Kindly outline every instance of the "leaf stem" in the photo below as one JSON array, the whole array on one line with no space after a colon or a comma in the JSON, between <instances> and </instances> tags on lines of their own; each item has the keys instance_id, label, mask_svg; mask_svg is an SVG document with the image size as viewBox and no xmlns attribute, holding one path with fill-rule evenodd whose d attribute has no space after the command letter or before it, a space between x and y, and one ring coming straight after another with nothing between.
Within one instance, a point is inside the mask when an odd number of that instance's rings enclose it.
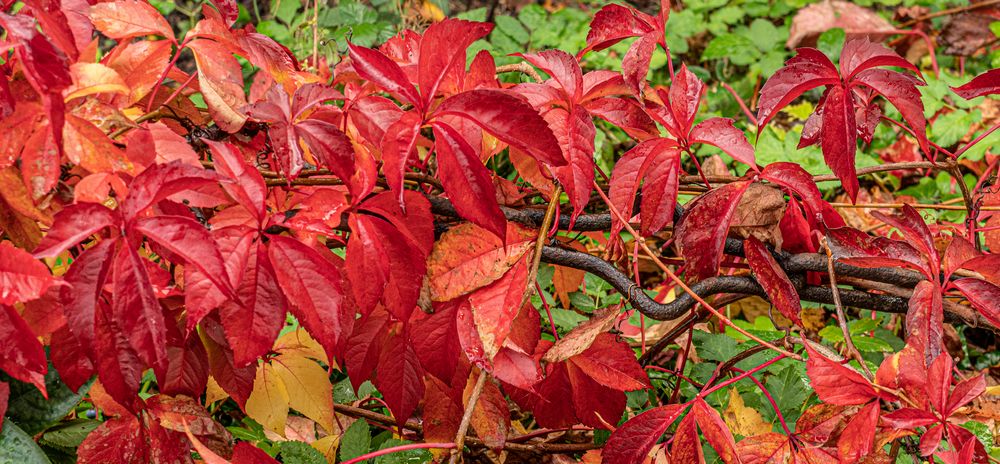
<instances>
[{"instance_id":1,"label":"leaf stem","mask_svg":"<svg viewBox=\"0 0 1000 464\"><path fill-rule=\"evenodd\" d=\"M787 357L802 361L802 357L774 345L752 334L736 325L728 318L703 299L678 277L655 255L642 238L621 214L600 187L595 184L598 193L609 208L612 214L620 220L626 230L634 236L645 253L652 258L654 264L689 295L725 324L730 326L740 334Z\"/></svg>"},{"instance_id":2,"label":"leaf stem","mask_svg":"<svg viewBox=\"0 0 1000 464\"><path fill-rule=\"evenodd\" d=\"M417 449L455 449L456 443L411 443L392 447L379 450L365 454L344 462L341 464L356 464L374 458L381 456L399 452Z\"/></svg>"},{"instance_id":3,"label":"leaf stem","mask_svg":"<svg viewBox=\"0 0 1000 464\"><path fill-rule=\"evenodd\" d=\"M465 438L471 422L471 418L477 402L484 388L488 375L485 371L479 371L479 376L475 385L471 393L464 413L457 432L453 450L449 459L449 464L457 464L462 461L462 451L464 446Z\"/></svg>"}]
</instances>

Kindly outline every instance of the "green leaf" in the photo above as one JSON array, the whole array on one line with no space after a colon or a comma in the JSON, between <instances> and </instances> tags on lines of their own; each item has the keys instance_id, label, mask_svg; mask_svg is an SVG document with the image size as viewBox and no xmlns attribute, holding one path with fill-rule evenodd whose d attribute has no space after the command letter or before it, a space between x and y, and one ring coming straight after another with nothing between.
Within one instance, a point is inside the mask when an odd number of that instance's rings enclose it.
<instances>
[{"instance_id":1,"label":"green leaf","mask_svg":"<svg viewBox=\"0 0 1000 464\"><path fill-rule=\"evenodd\" d=\"M800 411L810 393L809 388L803 379L804 375L803 369L794 365L789 365L780 371L775 375L768 377L765 383L768 390L782 412Z\"/></svg>"},{"instance_id":2,"label":"green leaf","mask_svg":"<svg viewBox=\"0 0 1000 464\"><path fill-rule=\"evenodd\" d=\"M548 18L548 13L539 4L532 3L522 8L518 14L518 18L528 29L533 31L543 27L546 25Z\"/></svg>"},{"instance_id":3,"label":"green leaf","mask_svg":"<svg viewBox=\"0 0 1000 464\"><path fill-rule=\"evenodd\" d=\"M954 110L939 117L931 127L931 138L939 145L943 147L948 147L957 143L969 130L973 123L974 119L972 115L968 112L960 110Z\"/></svg>"},{"instance_id":4,"label":"green leaf","mask_svg":"<svg viewBox=\"0 0 1000 464\"><path fill-rule=\"evenodd\" d=\"M749 37L762 52L767 52L779 47L781 43L787 38L787 31L780 30L769 21L762 18L757 18L749 25Z\"/></svg>"},{"instance_id":5,"label":"green leaf","mask_svg":"<svg viewBox=\"0 0 1000 464\"><path fill-rule=\"evenodd\" d=\"M693 341L699 357L705 360L722 362L730 359L741 351L738 347L737 342L733 339L723 334L712 334L698 330L693 331Z\"/></svg>"},{"instance_id":6,"label":"green leaf","mask_svg":"<svg viewBox=\"0 0 1000 464\"><path fill-rule=\"evenodd\" d=\"M85 419L76 419L68 422L61 423L45 431L40 440L40 443L51 446L66 448L76 448L81 444L88 434L100 425L100 421Z\"/></svg>"},{"instance_id":7,"label":"green leaf","mask_svg":"<svg viewBox=\"0 0 1000 464\"><path fill-rule=\"evenodd\" d=\"M272 0L271 6L271 10L276 18L287 24L291 25L297 12L298 12L301 6L301 0Z\"/></svg>"},{"instance_id":8,"label":"green leaf","mask_svg":"<svg viewBox=\"0 0 1000 464\"><path fill-rule=\"evenodd\" d=\"M494 18L496 28L512 38L513 40L522 44L526 44L530 38L530 32L515 18L510 16L502 15Z\"/></svg>"},{"instance_id":9,"label":"green leaf","mask_svg":"<svg viewBox=\"0 0 1000 464\"><path fill-rule=\"evenodd\" d=\"M747 65L753 62L760 56L760 52L756 46L747 38L743 36L734 34L724 34L714 38L708 45L704 51L701 58L702 61L725 58L729 58L732 63L739 65Z\"/></svg>"},{"instance_id":10,"label":"green leaf","mask_svg":"<svg viewBox=\"0 0 1000 464\"><path fill-rule=\"evenodd\" d=\"M339 453L341 461L346 461L362 455L368 452L371 444L371 437L368 424L363 420L356 420L344 433L341 439L339 447Z\"/></svg>"},{"instance_id":11,"label":"green leaf","mask_svg":"<svg viewBox=\"0 0 1000 464\"><path fill-rule=\"evenodd\" d=\"M389 454L381 456L375 459L375 464L420 464L429 462L433 459L431 453L425 449L413 449ZM380 450L394 447L411 443L412 442L391 438L382 443Z\"/></svg>"},{"instance_id":12,"label":"green leaf","mask_svg":"<svg viewBox=\"0 0 1000 464\"><path fill-rule=\"evenodd\" d=\"M840 28L833 28L822 33L817 40L817 48L828 56L832 61L837 61L845 40L846 36L844 29Z\"/></svg>"},{"instance_id":13,"label":"green leaf","mask_svg":"<svg viewBox=\"0 0 1000 464\"><path fill-rule=\"evenodd\" d=\"M887 342L880 339L866 336L853 336L852 340L855 346L859 351L866 352L889 352L893 351L892 346L887 343Z\"/></svg>"},{"instance_id":14,"label":"green leaf","mask_svg":"<svg viewBox=\"0 0 1000 464\"><path fill-rule=\"evenodd\" d=\"M79 393L72 392L60 379L54 367L49 363L48 372L45 377L46 388L49 396L47 400L34 386L14 380L10 380L10 398L8 404L7 416L13 419L28 434L35 435L66 416L79 402L89 389L90 382L81 387Z\"/></svg>"},{"instance_id":15,"label":"green leaf","mask_svg":"<svg viewBox=\"0 0 1000 464\"><path fill-rule=\"evenodd\" d=\"M38 445L33 441L32 437L10 420L4 420L2 427L2 433L0 433L0 463L5 464L49 464L51 462Z\"/></svg>"},{"instance_id":16,"label":"green leaf","mask_svg":"<svg viewBox=\"0 0 1000 464\"><path fill-rule=\"evenodd\" d=\"M326 464L326 459L319 451L308 444L300 441L287 441L280 444L280 453L281 461L286 464Z\"/></svg>"}]
</instances>

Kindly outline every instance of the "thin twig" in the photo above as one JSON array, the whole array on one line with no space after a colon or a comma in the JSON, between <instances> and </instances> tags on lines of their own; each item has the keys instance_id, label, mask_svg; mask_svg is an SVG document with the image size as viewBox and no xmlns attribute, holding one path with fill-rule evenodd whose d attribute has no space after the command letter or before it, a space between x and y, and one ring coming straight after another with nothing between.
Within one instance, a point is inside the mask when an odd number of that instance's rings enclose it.
<instances>
[{"instance_id":1,"label":"thin twig","mask_svg":"<svg viewBox=\"0 0 1000 464\"><path fill-rule=\"evenodd\" d=\"M986 0L981 2L973 3L963 6L946 9L920 16L908 21L902 23L897 26L900 28L904 28L912 26L920 22L939 17L987 7L998 4L1000 4L1000 0Z\"/></svg>"},{"instance_id":2,"label":"thin twig","mask_svg":"<svg viewBox=\"0 0 1000 464\"><path fill-rule=\"evenodd\" d=\"M528 75L537 83L543 82L542 78L534 68L529 63L524 62L514 64L504 65L496 67L495 73L498 74L510 72L520 72Z\"/></svg>"},{"instance_id":3,"label":"thin twig","mask_svg":"<svg viewBox=\"0 0 1000 464\"><path fill-rule=\"evenodd\" d=\"M541 261L543 248L553 221L554 217L559 205L559 198L562 190L560 185L556 185L551 197L550 201L541 225L540 225L534 249L531 266L527 278L528 285L526 287L519 305L517 308L519 311L530 298L536 287L530 284L536 280L539 265Z\"/></svg>"},{"instance_id":4,"label":"thin twig","mask_svg":"<svg viewBox=\"0 0 1000 464\"><path fill-rule=\"evenodd\" d=\"M456 445L452 452L449 460L449 464L458 464L462 459L462 452L467 433L471 422L471 418L477 402L484 388L488 375L485 371L480 371L477 381L471 393L464 413L458 429L454 443Z\"/></svg>"},{"instance_id":5,"label":"thin twig","mask_svg":"<svg viewBox=\"0 0 1000 464\"><path fill-rule=\"evenodd\" d=\"M826 252L827 257L829 281L836 311L837 321L842 332L847 350L850 356L859 362L869 380L873 378L873 375L853 342L847 322L840 296L840 292L837 283L836 273L831 249L827 246L825 237L820 240Z\"/></svg>"},{"instance_id":6,"label":"thin twig","mask_svg":"<svg viewBox=\"0 0 1000 464\"><path fill-rule=\"evenodd\" d=\"M801 361L803 357L780 348L748 332L735 324L695 292L669 269L648 246L644 238L639 234L635 230L621 214L602 190L598 188L598 192L609 208L612 214L619 219L627 231L632 234L639 243L644 252L653 259L654 264L689 295L719 319L730 326L738 333L787 357Z\"/></svg>"}]
</instances>

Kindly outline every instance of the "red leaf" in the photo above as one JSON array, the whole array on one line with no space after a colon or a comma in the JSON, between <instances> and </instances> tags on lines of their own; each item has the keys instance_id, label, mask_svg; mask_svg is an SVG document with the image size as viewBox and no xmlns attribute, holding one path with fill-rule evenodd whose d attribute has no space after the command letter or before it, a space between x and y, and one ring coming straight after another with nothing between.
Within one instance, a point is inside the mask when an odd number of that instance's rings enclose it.
<instances>
[{"instance_id":1,"label":"red leaf","mask_svg":"<svg viewBox=\"0 0 1000 464\"><path fill-rule=\"evenodd\" d=\"M354 320L352 308L345 304L340 272L335 266L315 250L294 239L282 236L270 236L269 257L274 267L277 280L291 306L292 312L309 332L324 348L330 360L336 359L341 352L342 345L351 331Z\"/></svg>"},{"instance_id":2,"label":"red leaf","mask_svg":"<svg viewBox=\"0 0 1000 464\"><path fill-rule=\"evenodd\" d=\"M44 264L36 260L27 252L15 247L7 242L0 242L0 305L12 305L17 302L22 302L40 298L54 282L53 278L48 269Z\"/></svg>"},{"instance_id":3,"label":"red leaf","mask_svg":"<svg viewBox=\"0 0 1000 464\"><path fill-rule=\"evenodd\" d=\"M734 438L728 427L718 412L713 409L699 396L694 402L691 412L694 417L706 440L719 455L722 460L727 463L741 462L737 452Z\"/></svg>"},{"instance_id":4,"label":"red leaf","mask_svg":"<svg viewBox=\"0 0 1000 464\"><path fill-rule=\"evenodd\" d=\"M77 453L80 464L139 464L148 462L148 445L142 434L138 420L134 417L122 417L108 420L103 423L86 437L79 447Z\"/></svg>"},{"instance_id":5,"label":"red leaf","mask_svg":"<svg viewBox=\"0 0 1000 464\"><path fill-rule=\"evenodd\" d=\"M507 435L511 428L510 409L503 394L492 379L487 379L473 410L470 423L485 445L495 451L501 450L506 442ZM474 377L470 377L465 389L464 402L467 409L470 395L475 384ZM484 372L480 371L479 375L489 375Z\"/></svg>"},{"instance_id":6,"label":"red leaf","mask_svg":"<svg viewBox=\"0 0 1000 464\"><path fill-rule=\"evenodd\" d=\"M63 278L68 286L61 288L60 299L69 330L78 340L83 352L92 357L93 349L95 316L99 299L111 268L116 241L112 240L103 240L79 255Z\"/></svg>"},{"instance_id":7,"label":"red leaf","mask_svg":"<svg viewBox=\"0 0 1000 464\"><path fill-rule=\"evenodd\" d=\"M754 149L748 142L744 133L733 125L733 120L728 118L712 118L702 122L693 128L690 134L690 143L703 143L718 147L733 158L749 166L753 169L757 169L754 153Z\"/></svg>"},{"instance_id":8,"label":"red leaf","mask_svg":"<svg viewBox=\"0 0 1000 464\"><path fill-rule=\"evenodd\" d=\"M625 82L633 92L637 95L641 93L645 85L646 77L648 73L652 55L661 36L660 33L654 30L641 36L631 46L623 58L622 63L623 74Z\"/></svg>"},{"instance_id":9,"label":"red leaf","mask_svg":"<svg viewBox=\"0 0 1000 464\"><path fill-rule=\"evenodd\" d=\"M610 181L609 199L626 220L633 216L634 199L639 187L639 183L645 180L641 202L641 234L648 235L654 233L672 221L675 209L680 170L679 159L679 152L673 139L655 138L641 143L628 152L617 162ZM624 227L613 214L612 219L612 235Z\"/></svg>"},{"instance_id":10,"label":"red leaf","mask_svg":"<svg viewBox=\"0 0 1000 464\"><path fill-rule=\"evenodd\" d=\"M34 385L47 397L45 382L45 375L47 371L47 364L44 350L32 331L13 307L0 303L0 368L14 378Z\"/></svg>"},{"instance_id":11,"label":"red leaf","mask_svg":"<svg viewBox=\"0 0 1000 464\"><path fill-rule=\"evenodd\" d=\"M762 128L776 115L779 110L807 91L825 85L836 85L840 83L840 77L835 66L823 53L811 48L801 48L797 50L798 55L787 61L785 66L773 74L765 83L760 92L758 116L758 127Z\"/></svg>"},{"instance_id":12,"label":"red leaf","mask_svg":"<svg viewBox=\"0 0 1000 464\"><path fill-rule=\"evenodd\" d=\"M956 385L949 396L947 403L944 409L944 413L949 416L955 413L958 409L967 404L984 392L986 388L986 381L984 375L978 375L969 379L963 381Z\"/></svg>"},{"instance_id":13,"label":"red leaf","mask_svg":"<svg viewBox=\"0 0 1000 464\"><path fill-rule=\"evenodd\" d=\"M197 334L191 334L185 337L176 326L168 327L168 364L165 372L161 373L157 380L159 391L165 395L183 395L194 398L200 396L206 389L209 373L209 364L205 347Z\"/></svg>"},{"instance_id":14,"label":"red leaf","mask_svg":"<svg viewBox=\"0 0 1000 464\"><path fill-rule=\"evenodd\" d=\"M246 209L251 212L258 221L264 220L267 187L258 170L249 165L238 148L231 144L227 143L205 140L206 144L210 147L215 169L235 182L221 184L224 190Z\"/></svg>"},{"instance_id":15,"label":"red leaf","mask_svg":"<svg viewBox=\"0 0 1000 464\"><path fill-rule=\"evenodd\" d=\"M1000 287L983 280L966 278L953 281L952 284L959 289L972 305L988 319L994 323L1000 325Z\"/></svg>"},{"instance_id":16,"label":"red leaf","mask_svg":"<svg viewBox=\"0 0 1000 464\"><path fill-rule=\"evenodd\" d=\"M909 306L905 321L907 330L907 343L913 345L919 352L923 353L928 364L942 353L944 337L943 320L943 305L940 286L930 281L921 281L915 288L909 302Z\"/></svg>"},{"instance_id":17,"label":"red leaf","mask_svg":"<svg viewBox=\"0 0 1000 464\"><path fill-rule=\"evenodd\" d=\"M930 277L935 277L940 266L938 255L931 232L925 223L919 212L908 204L904 204L899 215L889 216L873 210L872 215L877 218L902 232L907 242L912 244L922 252L931 265L926 273Z\"/></svg>"},{"instance_id":18,"label":"red leaf","mask_svg":"<svg viewBox=\"0 0 1000 464\"><path fill-rule=\"evenodd\" d=\"M541 369L537 360L530 356L514 349L503 347L493 359L493 374L499 380L523 390L533 390L533 386L542 380Z\"/></svg>"},{"instance_id":19,"label":"red leaf","mask_svg":"<svg viewBox=\"0 0 1000 464\"><path fill-rule=\"evenodd\" d=\"M76 392L94 376L94 366L90 359L94 356L92 347L85 351L77 338L65 324L54 332L50 344L50 359L54 368L59 374L60 378L72 391Z\"/></svg>"},{"instance_id":20,"label":"red leaf","mask_svg":"<svg viewBox=\"0 0 1000 464\"><path fill-rule=\"evenodd\" d=\"M574 221L588 203L593 189L595 165L594 160L594 142L596 130L592 119L584 108L577 106L572 106L570 110L559 108L554 108L545 113L545 117L560 142L563 154L570 162L565 166L557 167L553 169L555 176L563 186L573 206L572 220Z\"/></svg>"},{"instance_id":21,"label":"red leaf","mask_svg":"<svg viewBox=\"0 0 1000 464\"><path fill-rule=\"evenodd\" d=\"M813 348L810 344L806 342L805 346L809 355L806 366L810 382L818 397L826 403L837 405L856 405L866 403L878 397L878 392L872 387L871 383L857 372L825 357Z\"/></svg>"},{"instance_id":22,"label":"red leaf","mask_svg":"<svg viewBox=\"0 0 1000 464\"><path fill-rule=\"evenodd\" d=\"M605 6L594 15L586 40L587 46L580 54L581 56L589 50L599 51L609 47L627 38L639 36L652 31L655 20L653 17L638 11L628 6L616 4L610 4Z\"/></svg>"},{"instance_id":23,"label":"red leaf","mask_svg":"<svg viewBox=\"0 0 1000 464\"><path fill-rule=\"evenodd\" d=\"M545 50L537 53L516 53L515 56L520 56L533 65L539 68L551 77L566 94L566 101L580 104L583 97L583 75L579 65L575 58L562 50Z\"/></svg>"},{"instance_id":24,"label":"red leaf","mask_svg":"<svg viewBox=\"0 0 1000 464\"><path fill-rule=\"evenodd\" d=\"M921 99L921 95L913 79L907 75L898 72L882 69L869 69L857 74L854 78L855 82L863 84L883 97L899 110L902 117L910 126L917 138L922 150L926 152L929 150L926 134L926 121L924 117L924 107ZM872 129L879 121L876 116ZM868 142L870 143L871 136L869 131ZM878 109L877 105L872 107ZM880 111L877 116L881 115Z\"/></svg>"},{"instance_id":25,"label":"red leaf","mask_svg":"<svg viewBox=\"0 0 1000 464\"><path fill-rule=\"evenodd\" d=\"M174 41L173 30L164 17L149 3L138 1L123 0L114 2L102 3L92 6L89 15L95 27L106 36L120 41L136 37L150 35L158 35Z\"/></svg>"},{"instance_id":26,"label":"red leaf","mask_svg":"<svg viewBox=\"0 0 1000 464\"><path fill-rule=\"evenodd\" d=\"M208 230L196 221L187 217L177 216L157 216L138 220L135 226L135 230L182 259L184 264L197 268L204 276L215 284L223 293L231 298L236 298L224 261L217 245Z\"/></svg>"},{"instance_id":27,"label":"red leaf","mask_svg":"<svg viewBox=\"0 0 1000 464\"><path fill-rule=\"evenodd\" d=\"M606 333L597 336L589 347L578 355L569 358L568 362L602 385L620 391L631 391L649 388L650 384L645 372L636 360L635 354L627 344L617 341L613 335ZM610 422L612 418L604 417Z\"/></svg>"},{"instance_id":28,"label":"red leaf","mask_svg":"<svg viewBox=\"0 0 1000 464\"><path fill-rule=\"evenodd\" d=\"M649 452L668 428L685 409L682 405L674 404L654 408L632 418L620 426L611 434L602 452L602 463L607 464L630 464L644 462Z\"/></svg>"},{"instance_id":29,"label":"red leaf","mask_svg":"<svg viewBox=\"0 0 1000 464\"><path fill-rule=\"evenodd\" d=\"M699 438L694 414L689 414L682 419L676 430L670 450L670 455L671 461L688 463L703 464L706 462L703 454L703 450Z\"/></svg>"},{"instance_id":30,"label":"red leaf","mask_svg":"<svg viewBox=\"0 0 1000 464\"><path fill-rule=\"evenodd\" d=\"M555 167L566 165L567 161L559 147L559 143L543 118L527 103L505 91L489 89L477 89L459 94L449 98L442 102L435 111L435 116L448 115L455 115L472 121L503 142L529 154L538 160Z\"/></svg>"},{"instance_id":31,"label":"red leaf","mask_svg":"<svg viewBox=\"0 0 1000 464\"><path fill-rule=\"evenodd\" d=\"M445 382L433 377L425 377L425 395L423 401L424 406L422 416L424 429L423 438L429 442L448 442L453 439L457 433L464 410L460 391L453 387L449 387ZM455 384L461 384L457 380Z\"/></svg>"},{"instance_id":32,"label":"red leaf","mask_svg":"<svg viewBox=\"0 0 1000 464\"><path fill-rule=\"evenodd\" d=\"M106 227L110 227L118 222L115 212L102 205L94 203L79 203L65 207L54 216L53 225L34 251L34 257L39 258L47 258L56 256Z\"/></svg>"},{"instance_id":33,"label":"red leaf","mask_svg":"<svg viewBox=\"0 0 1000 464\"><path fill-rule=\"evenodd\" d=\"M506 219L498 204L490 173L468 142L452 127L442 122L435 122L434 127L438 166L438 175L456 210L461 216L484 228L500 238L504 238L506 229Z\"/></svg>"},{"instance_id":34,"label":"red leaf","mask_svg":"<svg viewBox=\"0 0 1000 464\"><path fill-rule=\"evenodd\" d=\"M684 137L690 132L702 97L705 91L705 84L693 73L687 69L686 65L682 65L681 69L675 75L667 94L666 103L676 125L675 130L679 136ZM663 96L662 90L659 96ZM707 132L705 136L711 136ZM754 166L752 162L747 164Z\"/></svg>"},{"instance_id":35,"label":"red leaf","mask_svg":"<svg viewBox=\"0 0 1000 464\"><path fill-rule=\"evenodd\" d=\"M880 410L880 405L878 401L873 401L865 406L848 423L841 435L837 445L841 462L857 462L870 453L874 445Z\"/></svg>"},{"instance_id":36,"label":"red leaf","mask_svg":"<svg viewBox=\"0 0 1000 464\"><path fill-rule=\"evenodd\" d=\"M761 177L766 180L785 187L800 196L803 202L809 209L813 217L821 217L824 224L829 228L844 227L845 224L841 216L824 201L821 193L813 180L812 176L799 165L791 162L778 162L770 164L763 169Z\"/></svg>"},{"instance_id":37,"label":"red leaf","mask_svg":"<svg viewBox=\"0 0 1000 464\"><path fill-rule=\"evenodd\" d=\"M242 409L252 391L257 365L236 368L233 357L233 353L227 342L223 328L216 318L208 318L201 325L202 329L199 333L201 339L206 348L210 372L213 378L225 392L231 396Z\"/></svg>"},{"instance_id":38,"label":"red leaf","mask_svg":"<svg viewBox=\"0 0 1000 464\"><path fill-rule=\"evenodd\" d=\"M520 306L528 284L528 268L525 260L521 260L496 281L469 294L468 297L474 322L487 355L491 359L495 356L506 339L511 330L515 318L520 310Z\"/></svg>"},{"instance_id":39,"label":"red leaf","mask_svg":"<svg viewBox=\"0 0 1000 464\"><path fill-rule=\"evenodd\" d=\"M854 109L853 93L840 86L833 86L827 92L823 105L822 126L820 140L822 150L826 163L841 181L844 188L852 200L856 199L859 186L855 166L855 156L857 141L857 130Z\"/></svg>"},{"instance_id":40,"label":"red leaf","mask_svg":"<svg viewBox=\"0 0 1000 464\"><path fill-rule=\"evenodd\" d=\"M885 414L882 418L885 424L895 428L910 429L914 429L918 427L924 427L939 421L938 417L933 413L919 409L911 408L903 408Z\"/></svg>"},{"instance_id":41,"label":"red leaf","mask_svg":"<svg viewBox=\"0 0 1000 464\"><path fill-rule=\"evenodd\" d=\"M142 212L151 206L170 196L183 191L215 183L222 179L218 173L194 167L175 160L166 164L159 164L149 167L135 178L130 185L129 195L123 200L120 210L122 215L127 222L133 221Z\"/></svg>"},{"instance_id":42,"label":"red leaf","mask_svg":"<svg viewBox=\"0 0 1000 464\"><path fill-rule=\"evenodd\" d=\"M286 302L278 286L273 268L268 258L267 250L264 244L258 243L256 251L251 253L243 279L236 291L243 305L230 301L221 306L220 315L223 321L227 340L232 348L235 366L240 367L246 366L270 350L286 320Z\"/></svg>"},{"instance_id":43,"label":"red leaf","mask_svg":"<svg viewBox=\"0 0 1000 464\"><path fill-rule=\"evenodd\" d=\"M461 348L456 330L456 303L449 302L442 305L434 305L434 312L429 314L422 311L414 311L409 326L412 343L423 368L442 382L451 382L456 370Z\"/></svg>"},{"instance_id":44,"label":"red leaf","mask_svg":"<svg viewBox=\"0 0 1000 464\"><path fill-rule=\"evenodd\" d=\"M756 279L762 286L776 308L786 317L795 323L801 325L799 314L801 310L801 302L793 284L780 266L763 243L755 237L751 236L743 242L747 262Z\"/></svg>"},{"instance_id":45,"label":"red leaf","mask_svg":"<svg viewBox=\"0 0 1000 464\"><path fill-rule=\"evenodd\" d=\"M231 288L236 289L239 285L245 272L251 249L255 252L256 248L252 246L258 235L257 231L244 226L233 226L212 230L212 238L218 245L220 253L225 257L225 265ZM204 275L197 267L191 266L185 269L184 279L185 285L184 299L187 312L186 318L187 330L192 330L209 312L225 303L228 299L211 280Z\"/></svg>"},{"instance_id":46,"label":"red leaf","mask_svg":"<svg viewBox=\"0 0 1000 464\"><path fill-rule=\"evenodd\" d=\"M144 363L157 369L165 368L167 364L165 318L159 302L153 290L144 260L132 249L122 248L114 259L113 269L112 312L114 320Z\"/></svg>"},{"instance_id":47,"label":"red leaf","mask_svg":"<svg viewBox=\"0 0 1000 464\"><path fill-rule=\"evenodd\" d=\"M115 320L107 307L102 305L95 316L94 368L98 374L100 383L110 397L117 403L116 407L122 407L131 412L136 412L140 400L138 394L141 379L146 366L141 362L122 324Z\"/></svg>"},{"instance_id":48,"label":"red leaf","mask_svg":"<svg viewBox=\"0 0 1000 464\"><path fill-rule=\"evenodd\" d=\"M417 106L418 109L422 109L422 101L416 89L406 76L402 69L394 62L378 51L349 43L349 53L354 70L364 79L371 82L405 102Z\"/></svg>"},{"instance_id":49,"label":"red leaf","mask_svg":"<svg viewBox=\"0 0 1000 464\"><path fill-rule=\"evenodd\" d=\"M378 360L378 368L375 374L374 383L382 395L397 423L402 425L410 417L424 393L423 372L413 346L407 339L405 331L386 341Z\"/></svg>"},{"instance_id":50,"label":"red leaf","mask_svg":"<svg viewBox=\"0 0 1000 464\"><path fill-rule=\"evenodd\" d=\"M1000 69L991 69L982 74L978 75L969 82L959 87L952 87L953 91L964 99L971 99L982 96L1000 93Z\"/></svg>"},{"instance_id":51,"label":"red leaf","mask_svg":"<svg viewBox=\"0 0 1000 464\"><path fill-rule=\"evenodd\" d=\"M872 237L859 230L847 227L826 230L826 236L834 258L854 266L863 267L905 267L927 273L926 263L917 250L907 243L881 237Z\"/></svg>"},{"instance_id":52,"label":"red leaf","mask_svg":"<svg viewBox=\"0 0 1000 464\"><path fill-rule=\"evenodd\" d=\"M742 196L751 183L747 181L738 181L708 192L692 202L680 222L674 234L681 249L681 252L688 264L687 270L700 280L716 275L731 221Z\"/></svg>"},{"instance_id":53,"label":"red leaf","mask_svg":"<svg viewBox=\"0 0 1000 464\"><path fill-rule=\"evenodd\" d=\"M407 320L419 297L425 272L426 253L393 225L374 216L357 214L351 216L349 222L353 234L347 245L346 269L360 314L367 314L380 300L391 313L401 320Z\"/></svg>"},{"instance_id":54,"label":"red leaf","mask_svg":"<svg viewBox=\"0 0 1000 464\"><path fill-rule=\"evenodd\" d=\"M418 66L418 79L422 100L423 108L429 108L431 102L436 95L442 82L451 71L465 72L466 56L467 49L473 42L486 36L493 28L492 24L450 18L432 24L424 33L420 43L420 58Z\"/></svg>"},{"instance_id":55,"label":"red leaf","mask_svg":"<svg viewBox=\"0 0 1000 464\"><path fill-rule=\"evenodd\" d=\"M188 44L194 55L198 71L199 88L212 119L218 127L229 133L236 133L248 119L244 109L247 104L246 96L244 92L242 68L228 47L216 41L204 39L197 39Z\"/></svg>"},{"instance_id":56,"label":"red leaf","mask_svg":"<svg viewBox=\"0 0 1000 464\"><path fill-rule=\"evenodd\" d=\"M341 130L331 123L314 118L310 118L295 124L295 133L304 140L312 153L318 158L322 165L327 167L347 185L353 197L358 199L365 198L374 186L374 181L365 170L356 168L355 153L351 140Z\"/></svg>"},{"instance_id":57,"label":"red leaf","mask_svg":"<svg viewBox=\"0 0 1000 464\"><path fill-rule=\"evenodd\" d=\"M347 344L344 358L347 372L355 391L372 376L380 358L386 340L389 335L387 328L388 314L385 310L379 308L365 315L354 324L354 330Z\"/></svg>"},{"instance_id":58,"label":"red leaf","mask_svg":"<svg viewBox=\"0 0 1000 464\"><path fill-rule=\"evenodd\" d=\"M591 115L605 120L625 131L628 135L641 142L659 136L659 132L654 122L643 110L638 104L631 100L609 97L590 100L584 106Z\"/></svg>"},{"instance_id":59,"label":"red leaf","mask_svg":"<svg viewBox=\"0 0 1000 464\"><path fill-rule=\"evenodd\" d=\"M396 192L399 202L403 203L403 182L409 159L416 145L422 123L420 116L416 112L410 111L405 113L386 130L386 135L381 141L381 146L383 165L383 172L390 188Z\"/></svg>"},{"instance_id":60,"label":"red leaf","mask_svg":"<svg viewBox=\"0 0 1000 464\"><path fill-rule=\"evenodd\" d=\"M497 237L484 231L474 224L466 223L450 229L435 244L434 250L427 262L431 298L435 301L447 301L488 285L503 276L533 245L535 237L533 232L513 223L508 223L506 240L502 241Z\"/></svg>"}]
</instances>

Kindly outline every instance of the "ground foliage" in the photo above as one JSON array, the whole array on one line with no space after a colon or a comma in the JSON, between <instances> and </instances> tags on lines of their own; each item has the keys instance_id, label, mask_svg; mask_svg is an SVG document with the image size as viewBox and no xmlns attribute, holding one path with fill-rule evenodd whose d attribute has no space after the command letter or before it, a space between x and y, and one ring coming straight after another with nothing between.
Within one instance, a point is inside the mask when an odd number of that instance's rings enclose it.
<instances>
[{"instance_id":1,"label":"ground foliage","mask_svg":"<svg viewBox=\"0 0 1000 464\"><path fill-rule=\"evenodd\" d=\"M910 4L876 10L836 0L817 4L694 2L683 5L496 6L453 11L442 3L210 2L27 0L3 3L3 77L0 81L0 456L5 462L184 463L457 462L912 462L977 463L997 461L997 337L1000 332L1000 199L993 184L1000 70L991 70L994 7Z\"/></svg>"}]
</instances>

